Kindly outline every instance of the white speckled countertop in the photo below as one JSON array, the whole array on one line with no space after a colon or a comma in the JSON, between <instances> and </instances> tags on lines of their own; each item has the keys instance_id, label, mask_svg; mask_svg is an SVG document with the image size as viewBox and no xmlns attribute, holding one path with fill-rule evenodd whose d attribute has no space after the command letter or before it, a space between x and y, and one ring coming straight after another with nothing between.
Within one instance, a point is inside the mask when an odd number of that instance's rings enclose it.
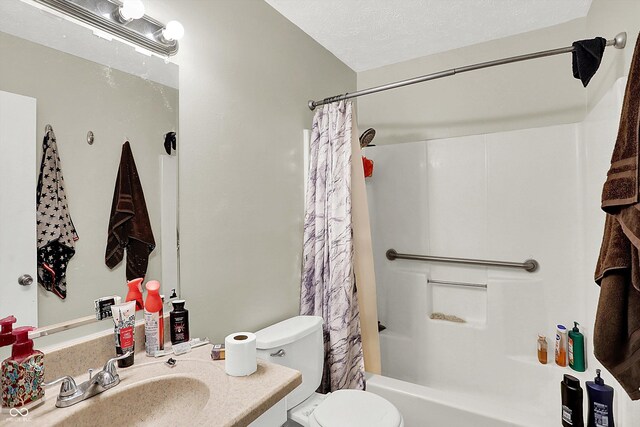
<instances>
[{"instance_id":1,"label":"white speckled countertop","mask_svg":"<svg viewBox=\"0 0 640 427\"><path fill-rule=\"evenodd\" d=\"M59 386L54 386L46 391L44 404L31 410L26 417L11 417L7 414L0 415L0 425L13 425L17 422L31 422L35 425L76 426L84 425L99 426L147 426L205 425L216 426L246 426L285 396L301 383L301 374L289 368L265 362L259 359L257 372L247 377L229 377L224 370L224 361L212 361L210 357L211 345L207 345L180 356L173 356L178 362L172 369L164 363L169 357L157 358L146 357L143 351L135 354L135 363L132 367L117 369L121 379L120 384L87 400L67 408L56 408L55 404ZM86 380L89 374L76 376L77 384ZM93 361L94 369L105 362L106 359Z\"/></svg>"}]
</instances>

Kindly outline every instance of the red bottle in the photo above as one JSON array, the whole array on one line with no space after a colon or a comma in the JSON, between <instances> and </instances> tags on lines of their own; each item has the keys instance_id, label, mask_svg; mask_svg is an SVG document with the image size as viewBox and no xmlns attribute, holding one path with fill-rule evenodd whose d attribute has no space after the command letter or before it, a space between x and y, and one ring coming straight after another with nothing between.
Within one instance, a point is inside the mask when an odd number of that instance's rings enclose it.
<instances>
[{"instance_id":1,"label":"red bottle","mask_svg":"<svg viewBox=\"0 0 640 427\"><path fill-rule=\"evenodd\" d=\"M125 300L125 302L134 301L136 302L136 311L144 309L143 297L142 292L142 286L143 278L137 278L132 280L127 283L129 290Z\"/></svg>"},{"instance_id":2,"label":"red bottle","mask_svg":"<svg viewBox=\"0 0 640 427\"><path fill-rule=\"evenodd\" d=\"M144 307L145 331L145 342L146 352L148 356L154 356L157 351L164 349L164 327L163 304L162 299L159 293L160 285L159 281L150 281L145 285L148 292Z\"/></svg>"},{"instance_id":3,"label":"red bottle","mask_svg":"<svg viewBox=\"0 0 640 427\"><path fill-rule=\"evenodd\" d=\"M9 316L3 319L0 319L0 347L1 347L15 343L15 337L12 333L12 325L16 322L16 318L13 316Z\"/></svg>"}]
</instances>

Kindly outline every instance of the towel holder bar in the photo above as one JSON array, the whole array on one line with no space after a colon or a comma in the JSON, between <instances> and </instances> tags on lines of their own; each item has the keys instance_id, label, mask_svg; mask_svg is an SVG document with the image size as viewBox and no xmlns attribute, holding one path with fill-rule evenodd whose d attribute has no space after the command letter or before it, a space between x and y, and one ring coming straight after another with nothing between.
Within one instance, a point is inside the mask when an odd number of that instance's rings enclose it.
<instances>
[{"instance_id":1,"label":"towel holder bar","mask_svg":"<svg viewBox=\"0 0 640 427\"><path fill-rule=\"evenodd\" d=\"M428 279L426 283L452 286L463 287L480 288L487 289L487 284L481 283L458 282L436 280Z\"/></svg>"},{"instance_id":2,"label":"towel holder bar","mask_svg":"<svg viewBox=\"0 0 640 427\"><path fill-rule=\"evenodd\" d=\"M535 272L539 267L539 263L534 259L529 259L521 263L517 262L513 262L489 260L478 259L458 258L431 256L398 253L395 249L388 249L385 256L391 261L398 259L416 260L420 261L435 262L441 262L462 264L475 265L483 265L496 267L513 268L523 269L529 272Z\"/></svg>"}]
</instances>

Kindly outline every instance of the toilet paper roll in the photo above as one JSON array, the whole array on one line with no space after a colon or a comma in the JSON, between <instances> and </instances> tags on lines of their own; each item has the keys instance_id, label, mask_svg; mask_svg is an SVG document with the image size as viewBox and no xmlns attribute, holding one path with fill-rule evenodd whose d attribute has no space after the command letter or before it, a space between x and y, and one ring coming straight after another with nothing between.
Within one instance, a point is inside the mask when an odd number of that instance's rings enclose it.
<instances>
[{"instance_id":1,"label":"toilet paper roll","mask_svg":"<svg viewBox=\"0 0 640 427\"><path fill-rule=\"evenodd\" d=\"M233 376L246 376L250 375L256 371L257 367L256 338L255 334L248 332L239 332L228 335L225 339L225 370L228 375Z\"/></svg>"}]
</instances>

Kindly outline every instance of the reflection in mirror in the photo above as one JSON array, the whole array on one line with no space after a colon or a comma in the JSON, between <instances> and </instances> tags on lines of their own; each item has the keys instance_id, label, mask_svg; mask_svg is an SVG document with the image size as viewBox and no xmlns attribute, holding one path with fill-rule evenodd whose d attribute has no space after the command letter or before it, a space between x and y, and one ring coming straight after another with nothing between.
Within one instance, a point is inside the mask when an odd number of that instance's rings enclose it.
<instances>
[{"instance_id":1,"label":"reflection in mirror","mask_svg":"<svg viewBox=\"0 0 640 427\"><path fill-rule=\"evenodd\" d=\"M126 296L126 258L111 270L105 264L105 254L112 201L124 141L129 141L144 195L156 247L149 256L146 278L159 280L163 285L162 291L168 295L172 289L178 290L177 249L177 161L175 150L169 155L165 150L165 135L169 132L177 132L178 111L177 66L156 57L143 55L124 43L97 38L90 30L19 0L6 0L0 7L0 49L6 66L0 67L0 91L35 99L36 111L34 121L35 139L27 142L37 147L34 157L21 167L31 171L27 194L19 194L12 186L3 186L3 200L27 199L33 209L46 125L50 124L54 130L69 212L79 238L75 243L75 252L66 269L66 299L46 290L34 280L37 303L0 300L0 318L15 313L19 324L24 324L23 319L36 319L40 327L94 314L94 299L110 295ZM19 287L17 279L24 271L10 271L0 287ZM19 144L3 147L5 160L12 161L11 150L20 150ZM109 319L95 326L93 330L110 328L113 322ZM14 240L31 238L15 233L7 237ZM88 132L93 134L93 144L88 143ZM36 260L32 259L34 277ZM28 291L19 289L20 296Z\"/></svg>"}]
</instances>

